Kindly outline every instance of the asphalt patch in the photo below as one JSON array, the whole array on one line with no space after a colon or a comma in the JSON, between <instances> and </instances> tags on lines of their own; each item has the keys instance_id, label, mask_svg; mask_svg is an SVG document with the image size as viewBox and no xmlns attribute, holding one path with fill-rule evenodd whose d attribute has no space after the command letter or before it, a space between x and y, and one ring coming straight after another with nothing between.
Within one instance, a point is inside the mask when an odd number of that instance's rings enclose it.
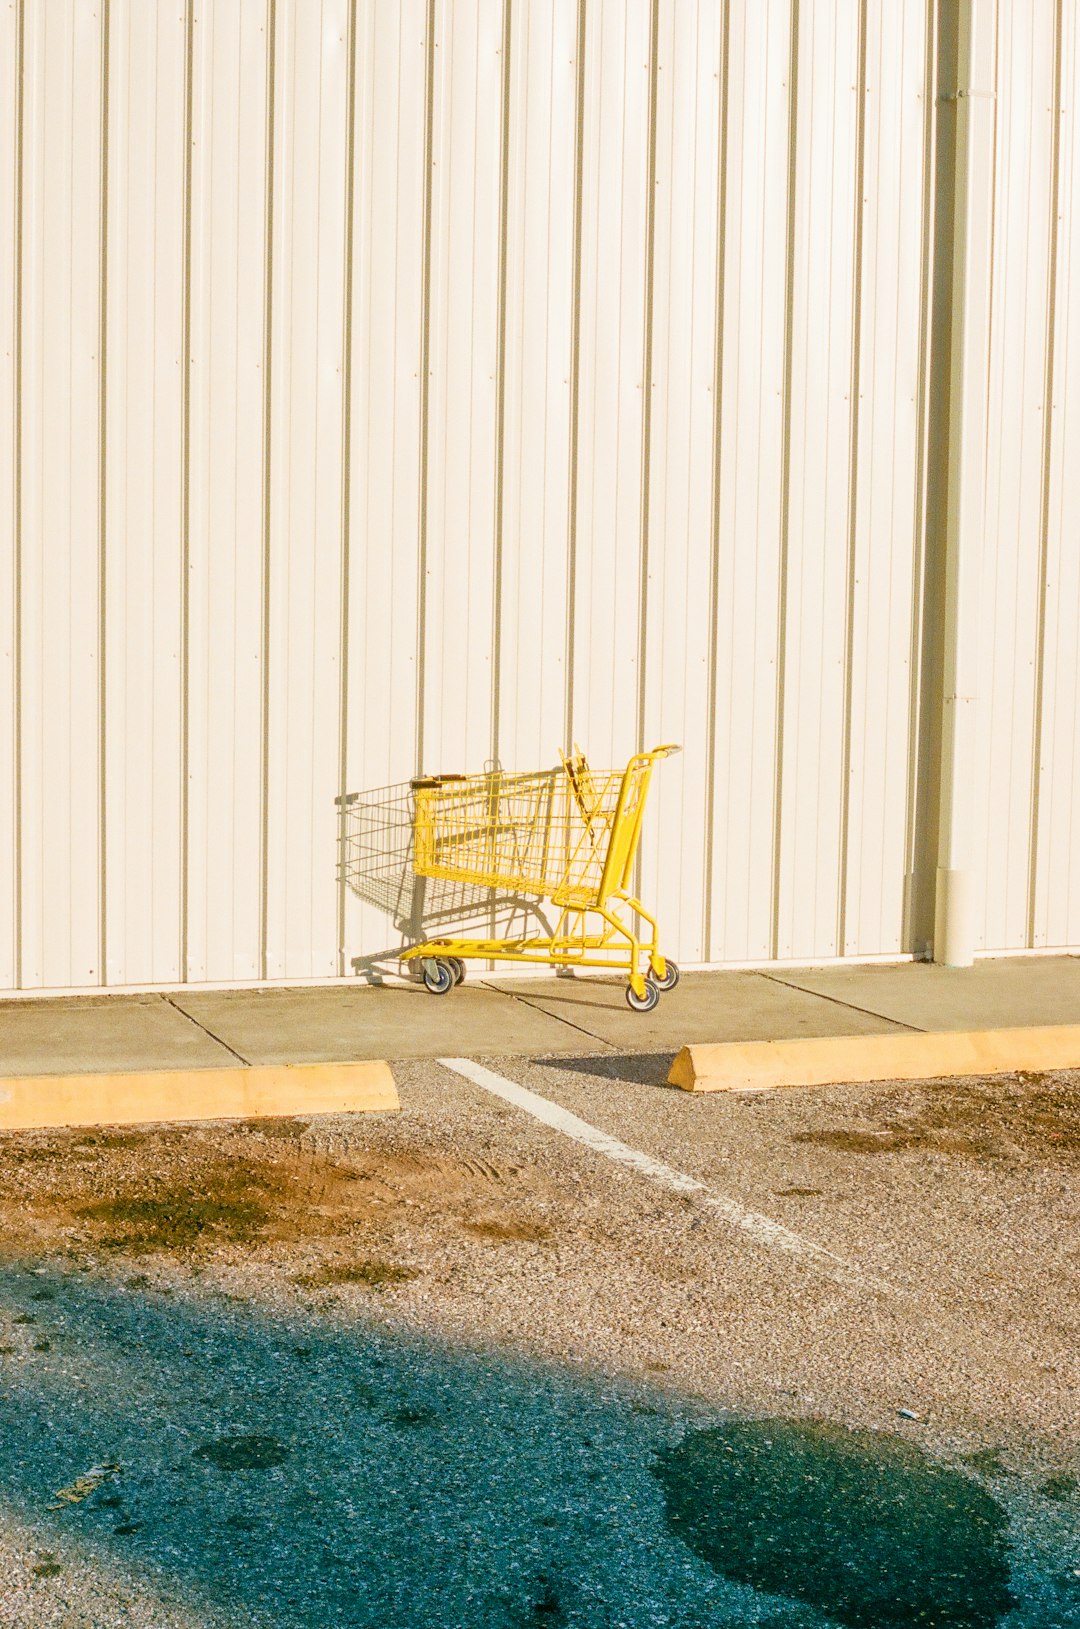
<instances>
[{"instance_id":1,"label":"asphalt patch","mask_svg":"<svg viewBox=\"0 0 1080 1629\"><path fill-rule=\"evenodd\" d=\"M1006 1516L1002 1507L971 1478L931 1460L916 1445L885 1435L794 1418L731 1423L690 1433L660 1456L654 1469L664 1491L668 1526L700 1557L726 1579L811 1605L847 1629L993 1629L1016 1603L1010 1590Z\"/></svg>"}]
</instances>

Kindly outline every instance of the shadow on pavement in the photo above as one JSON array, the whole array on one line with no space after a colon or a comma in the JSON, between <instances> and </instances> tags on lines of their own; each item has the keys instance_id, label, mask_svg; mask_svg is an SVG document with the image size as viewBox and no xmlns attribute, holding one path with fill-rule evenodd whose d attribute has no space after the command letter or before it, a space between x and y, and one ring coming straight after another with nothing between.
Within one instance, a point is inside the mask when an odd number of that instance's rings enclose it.
<instances>
[{"instance_id":1,"label":"shadow on pavement","mask_svg":"<svg viewBox=\"0 0 1080 1629\"><path fill-rule=\"evenodd\" d=\"M180 1297L139 1280L122 1289L78 1274L0 1272L0 1479L7 1504L42 1539L90 1560L160 1577L217 1626L236 1616L279 1629L526 1629L530 1626L728 1628L765 1623L883 1629L901 1622L993 1629L1010 1606L1004 1514L973 1480L939 1466L906 1443L787 1421L720 1424L716 1410L506 1354L488 1354L364 1324L342 1327L312 1314L283 1318L208 1290ZM848 1567L858 1536L881 1565ZM881 1603L883 1564L892 1566L893 1610ZM847 1569L832 1617L827 1602L831 1579ZM928 1600L942 1608L934 1618L919 1615Z\"/></svg>"},{"instance_id":2,"label":"shadow on pavement","mask_svg":"<svg viewBox=\"0 0 1080 1629\"><path fill-rule=\"evenodd\" d=\"M597 1054L575 1057L552 1055L536 1060L546 1068L589 1075L620 1082L652 1086L664 1086L675 1055L673 1051L659 1053Z\"/></svg>"}]
</instances>

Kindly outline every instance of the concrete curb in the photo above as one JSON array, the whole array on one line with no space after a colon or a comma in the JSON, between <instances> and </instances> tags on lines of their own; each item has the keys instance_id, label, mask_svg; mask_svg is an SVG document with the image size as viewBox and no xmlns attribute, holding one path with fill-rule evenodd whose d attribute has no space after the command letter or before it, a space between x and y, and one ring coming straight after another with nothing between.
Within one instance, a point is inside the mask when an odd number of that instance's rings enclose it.
<instances>
[{"instance_id":1,"label":"concrete curb","mask_svg":"<svg viewBox=\"0 0 1080 1629\"><path fill-rule=\"evenodd\" d=\"M668 1082L692 1093L985 1075L1080 1068L1080 1024L963 1032L908 1033L683 1046L668 1075Z\"/></svg>"},{"instance_id":2,"label":"concrete curb","mask_svg":"<svg viewBox=\"0 0 1080 1629\"><path fill-rule=\"evenodd\" d=\"M95 1074L13 1076L0 1079L0 1130L175 1122L353 1112L385 1112L400 1109L398 1093L389 1065L382 1060L340 1064L288 1065Z\"/></svg>"}]
</instances>

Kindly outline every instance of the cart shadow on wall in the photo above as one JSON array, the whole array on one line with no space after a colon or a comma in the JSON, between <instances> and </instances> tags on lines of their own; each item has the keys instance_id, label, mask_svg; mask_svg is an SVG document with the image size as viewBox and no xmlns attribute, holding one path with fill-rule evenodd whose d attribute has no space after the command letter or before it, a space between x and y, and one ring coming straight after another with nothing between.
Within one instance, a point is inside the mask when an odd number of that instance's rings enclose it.
<instances>
[{"instance_id":1,"label":"cart shadow on wall","mask_svg":"<svg viewBox=\"0 0 1080 1629\"><path fill-rule=\"evenodd\" d=\"M453 928L459 936L514 937L538 932L549 936L552 930L542 897L503 893L465 882L417 875L414 866L415 796L411 781L336 798L339 817L339 879L356 899L386 916L394 941L381 950L349 958L353 973L372 984L380 984L387 973L403 973L410 978L418 976L419 965L402 961L403 952L411 946L446 935Z\"/></svg>"}]
</instances>

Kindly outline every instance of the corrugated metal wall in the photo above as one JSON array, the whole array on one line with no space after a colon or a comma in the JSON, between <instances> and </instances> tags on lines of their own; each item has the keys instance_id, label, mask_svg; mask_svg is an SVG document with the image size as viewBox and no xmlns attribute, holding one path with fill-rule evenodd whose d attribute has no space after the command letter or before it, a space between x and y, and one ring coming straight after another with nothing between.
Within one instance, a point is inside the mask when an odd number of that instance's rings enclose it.
<instances>
[{"instance_id":1,"label":"corrugated metal wall","mask_svg":"<svg viewBox=\"0 0 1080 1629\"><path fill-rule=\"evenodd\" d=\"M0 988L334 977L400 942L398 916L340 872L338 796L434 770L545 766L575 737L599 762L666 738L687 746L658 776L640 886L659 905L670 949L688 963L897 953L924 948L935 709L926 689L935 559L932 310L942 251L934 246L936 0L99 0L5 0L0 23ZM1080 684L1076 632L1080 616L1080 286L1080 43L1074 9L1056 0L1000 0L990 466L982 690L985 947L1080 945Z\"/></svg>"},{"instance_id":2,"label":"corrugated metal wall","mask_svg":"<svg viewBox=\"0 0 1080 1629\"><path fill-rule=\"evenodd\" d=\"M1025 4L999 4L998 77L986 565L982 621L981 732L985 798L980 833L985 879L982 943L987 947L1076 945L1080 938L1080 82L1080 21L1076 6L1057 0L1025 0Z\"/></svg>"}]
</instances>

